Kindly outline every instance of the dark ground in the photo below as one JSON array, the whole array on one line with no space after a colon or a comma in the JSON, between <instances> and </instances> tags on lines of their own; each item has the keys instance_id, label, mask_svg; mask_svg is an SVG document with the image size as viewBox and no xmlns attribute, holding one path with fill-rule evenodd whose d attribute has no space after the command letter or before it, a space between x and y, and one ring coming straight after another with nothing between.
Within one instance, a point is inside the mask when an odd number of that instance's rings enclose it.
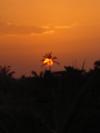
<instances>
[{"instance_id":1,"label":"dark ground","mask_svg":"<svg viewBox=\"0 0 100 133\"><path fill-rule=\"evenodd\" d=\"M65 71L61 72L57 75L56 73L51 73L50 71L46 71L42 76L33 75L29 77L24 76L19 79L15 79L12 77L12 73L9 68L5 67L0 67L0 133L41 133L39 132L48 133L76 133L74 132L81 133L100 133L100 64L95 63L94 69L87 72L83 70L76 69L72 67L66 67Z\"/></svg>"}]
</instances>

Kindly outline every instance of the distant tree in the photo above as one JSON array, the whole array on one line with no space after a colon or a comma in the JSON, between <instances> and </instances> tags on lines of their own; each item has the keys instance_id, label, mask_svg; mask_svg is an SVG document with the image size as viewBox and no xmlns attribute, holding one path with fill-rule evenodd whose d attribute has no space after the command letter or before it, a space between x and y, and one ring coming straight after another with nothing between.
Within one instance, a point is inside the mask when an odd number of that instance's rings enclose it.
<instances>
[{"instance_id":1,"label":"distant tree","mask_svg":"<svg viewBox=\"0 0 100 133\"><path fill-rule=\"evenodd\" d=\"M79 72L77 73L81 72L81 70L73 67L74 66L66 66L64 67L67 72L71 72L71 73L75 72Z\"/></svg>"},{"instance_id":2,"label":"distant tree","mask_svg":"<svg viewBox=\"0 0 100 133\"><path fill-rule=\"evenodd\" d=\"M100 69L100 60L96 61L95 60L94 67L96 69Z\"/></svg>"},{"instance_id":3,"label":"distant tree","mask_svg":"<svg viewBox=\"0 0 100 133\"><path fill-rule=\"evenodd\" d=\"M52 52L49 53L44 55L42 60L42 64L48 68L49 68L50 72L51 71L51 67L55 64L53 63L58 64L60 63L57 61L57 57L56 56L52 56Z\"/></svg>"},{"instance_id":4,"label":"distant tree","mask_svg":"<svg viewBox=\"0 0 100 133\"><path fill-rule=\"evenodd\" d=\"M38 74L34 71L31 72L32 76L33 77L38 77Z\"/></svg>"},{"instance_id":5,"label":"distant tree","mask_svg":"<svg viewBox=\"0 0 100 133\"><path fill-rule=\"evenodd\" d=\"M79 69L72 66L64 66L64 67L66 71L72 73L76 73L85 74L86 72L84 68L84 63L80 69Z\"/></svg>"},{"instance_id":6,"label":"distant tree","mask_svg":"<svg viewBox=\"0 0 100 133\"><path fill-rule=\"evenodd\" d=\"M68 81L69 79L72 83L72 79L76 85L80 84L78 85L82 85L82 84L84 81L86 76L84 75L86 75L86 71L81 69L75 68L71 66L67 66L69 67L65 67L67 79ZM69 83L70 83L70 82L69 81ZM78 83L78 82L79 82L80 83Z\"/></svg>"},{"instance_id":7,"label":"distant tree","mask_svg":"<svg viewBox=\"0 0 100 133\"><path fill-rule=\"evenodd\" d=\"M12 78L15 72L16 71L12 71L10 66L0 66L0 77L8 77Z\"/></svg>"},{"instance_id":8,"label":"distant tree","mask_svg":"<svg viewBox=\"0 0 100 133\"><path fill-rule=\"evenodd\" d=\"M21 75L21 78L19 79L26 79L27 78L25 74Z\"/></svg>"},{"instance_id":9,"label":"distant tree","mask_svg":"<svg viewBox=\"0 0 100 133\"><path fill-rule=\"evenodd\" d=\"M86 61L84 60L82 64L81 69L83 71L85 71Z\"/></svg>"}]
</instances>

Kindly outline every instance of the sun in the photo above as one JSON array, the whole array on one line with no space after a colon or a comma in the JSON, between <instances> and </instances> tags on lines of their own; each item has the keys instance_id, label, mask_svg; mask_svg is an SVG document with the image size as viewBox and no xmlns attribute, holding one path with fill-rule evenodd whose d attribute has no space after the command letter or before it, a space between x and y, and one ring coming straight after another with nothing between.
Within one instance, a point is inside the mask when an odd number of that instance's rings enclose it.
<instances>
[{"instance_id":1,"label":"sun","mask_svg":"<svg viewBox=\"0 0 100 133\"><path fill-rule=\"evenodd\" d=\"M57 59L57 57L53 56L52 57L52 53L47 53L49 54L45 54L43 57L42 62L43 66L46 66L47 69L51 70L52 66L55 64L60 64L56 61Z\"/></svg>"},{"instance_id":2,"label":"sun","mask_svg":"<svg viewBox=\"0 0 100 133\"><path fill-rule=\"evenodd\" d=\"M52 66L53 66L54 63L52 59L48 58L45 58L43 62L43 65Z\"/></svg>"}]
</instances>

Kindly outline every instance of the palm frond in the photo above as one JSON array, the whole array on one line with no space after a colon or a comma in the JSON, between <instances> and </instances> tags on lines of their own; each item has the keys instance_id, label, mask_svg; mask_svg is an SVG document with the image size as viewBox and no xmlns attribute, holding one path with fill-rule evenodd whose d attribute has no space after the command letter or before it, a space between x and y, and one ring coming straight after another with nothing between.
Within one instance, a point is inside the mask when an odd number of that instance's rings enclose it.
<instances>
[{"instance_id":1,"label":"palm frond","mask_svg":"<svg viewBox=\"0 0 100 133\"><path fill-rule=\"evenodd\" d=\"M54 60L58 58L56 56L51 58L54 59Z\"/></svg>"}]
</instances>

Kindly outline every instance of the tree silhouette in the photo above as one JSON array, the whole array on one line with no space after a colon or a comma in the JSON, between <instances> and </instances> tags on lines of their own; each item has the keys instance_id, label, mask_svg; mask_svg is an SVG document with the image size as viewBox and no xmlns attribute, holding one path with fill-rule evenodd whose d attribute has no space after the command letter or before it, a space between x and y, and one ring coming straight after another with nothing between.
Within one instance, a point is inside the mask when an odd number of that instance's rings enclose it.
<instances>
[{"instance_id":1,"label":"tree silhouette","mask_svg":"<svg viewBox=\"0 0 100 133\"><path fill-rule=\"evenodd\" d=\"M38 74L34 71L31 72L32 76L33 77L38 77Z\"/></svg>"},{"instance_id":2,"label":"tree silhouette","mask_svg":"<svg viewBox=\"0 0 100 133\"><path fill-rule=\"evenodd\" d=\"M50 69L39 75L33 70L30 76L23 75L20 79L13 78L14 71L12 71L10 66L0 66L0 123L0 132L14 133L18 133L22 132L26 133L28 132L33 133L38 133L43 131L45 133L67 133L65 132L71 133L76 132L78 133L100 132L100 123L99 125L100 117L100 61L96 61L94 64L94 69L87 72L84 69L84 62L82 68L76 68L72 66L65 66L65 71L53 72L50 71L53 65L48 66L48 63L43 64ZM49 53L43 56L42 64L46 58L51 59L53 63L60 64L56 61L57 57L52 56L52 53ZM95 117L95 116L97 117L97 122ZM94 126L96 122L96 127Z\"/></svg>"},{"instance_id":3,"label":"tree silhouette","mask_svg":"<svg viewBox=\"0 0 100 133\"><path fill-rule=\"evenodd\" d=\"M16 71L11 71L11 67L9 66L0 66L0 77L7 77L12 78L12 77L15 72Z\"/></svg>"},{"instance_id":4,"label":"tree silhouette","mask_svg":"<svg viewBox=\"0 0 100 133\"><path fill-rule=\"evenodd\" d=\"M56 56L52 56L52 52L49 53L44 55L42 60L42 64L45 66L51 71L51 67L55 64L59 64L58 60L57 62L57 57Z\"/></svg>"},{"instance_id":5,"label":"tree silhouette","mask_svg":"<svg viewBox=\"0 0 100 133\"><path fill-rule=\"evenodd\" d=\"M95 62L94 65L95 69L100 69L100 60L99 60Z\"/></svg>"}]
</instances>

